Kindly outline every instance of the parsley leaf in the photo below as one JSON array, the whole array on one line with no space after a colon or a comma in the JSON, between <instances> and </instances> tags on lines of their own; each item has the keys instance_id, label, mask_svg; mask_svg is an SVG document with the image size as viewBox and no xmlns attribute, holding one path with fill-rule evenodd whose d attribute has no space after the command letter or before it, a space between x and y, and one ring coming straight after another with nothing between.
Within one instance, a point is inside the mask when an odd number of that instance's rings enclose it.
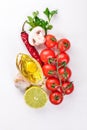
<instances>
[{"instance_id":1,"label":"parsley leaf","mask_svg":"<svg viewBox=\"0 0 87 130\"><path fill-rule=\"evenodd\" d=\"M50 12L48 8L47 7L43 13L47 16L49 22L50 20Z\"/></svg>"},{"instance_id":2,"label":"parsley leaf","mask_svg":"<svg viewBox=\"0 0 87 130\"><path fill-rule=\"evenodd\" d=\"M53 10L53 12L52 10L50 14L51 16L51 17L59 12L57 10Z\"/></svg>"},{"instance_id":3,"label":"parsley leaf","mask_svg":"<svg viewBox=\"0 0 87 130\"><path fill-rule=\"evenodd\" d=\"M37 26L41 26L45 31L45 34L47 34L47 30L51 30L53 27L50 23L50 21L53 15L56 14L57 14L57 10L50 11L47 7L43 13L47 16L48 20L48 21L45 20L40 18L38 15L39 15L39 11L36 11L32 13L32 16L28 16L27 19L28 17L27 22L27 24L29 24L31 28L29 29L30 31Z\"/></svg>"},{"instance_id":4,"label":"parsley leaf","mask_svg":"<svg viewBox=\"0 0 87 130\"><path fill-rule=\"evenodd\" d=\"M52 17L53 17L53 15L57 14L57 10L54 10L50 11L47 7L43 13L47 16L49 22L50 22Z\"/></svg>"},{"instance_id":5,"label":"parsley leaf","mask_svg":"<svg viewBox=\"0 0 87 130\"><path fill-rule=\"evenodd\" d=\"M35 11L37 12L33 12L32 15L35 17L39 15L39 11Z\"/></svg>"}]
</instances>

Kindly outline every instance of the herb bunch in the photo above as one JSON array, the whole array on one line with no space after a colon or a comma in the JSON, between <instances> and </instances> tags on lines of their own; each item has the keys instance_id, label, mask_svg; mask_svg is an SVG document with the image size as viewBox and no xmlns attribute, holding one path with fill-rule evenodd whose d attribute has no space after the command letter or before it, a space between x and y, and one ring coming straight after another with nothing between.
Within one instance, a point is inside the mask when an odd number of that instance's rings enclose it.
<instances>
[{"instance_id":1,"label":"herb bunch","mask_svg":"<svg viewBox=\"0 0 87 130\"><path fill-rule=\"evenodd\" d=\"M30 25L30 30L29 28L30 31L37 26L38 26L42 27L45 31L45 34L47 34L47 31L52 29L53 27L50 23L51 20L54 15L57 14L57 10L53 10L51 11L47 8L42 12L46 15L47 19L48 20L45 20L39 17L39 11L36 11L32 13L32 16L28 16L27 18L28 18L26 22Z\"/></svg>"}]
</instances>

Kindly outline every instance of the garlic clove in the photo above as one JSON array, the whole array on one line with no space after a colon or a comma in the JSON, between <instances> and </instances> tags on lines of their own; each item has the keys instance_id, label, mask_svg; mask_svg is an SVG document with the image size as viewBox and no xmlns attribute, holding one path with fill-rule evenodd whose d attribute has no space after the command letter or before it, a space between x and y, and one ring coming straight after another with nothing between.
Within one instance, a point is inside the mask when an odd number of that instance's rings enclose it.
<instances>
[{"instance_id":1,"label":"garlic clove","mask_svg":"<svg viewBox=\"0 0 87 130\"><path fill-rule=\"evenodd\" d=\"M14 82L15 86L21 90L21 91L25 91L26 89L30 87L31 84L20 74L20 73L16 75Z\"/></svg>"}]
</instances>

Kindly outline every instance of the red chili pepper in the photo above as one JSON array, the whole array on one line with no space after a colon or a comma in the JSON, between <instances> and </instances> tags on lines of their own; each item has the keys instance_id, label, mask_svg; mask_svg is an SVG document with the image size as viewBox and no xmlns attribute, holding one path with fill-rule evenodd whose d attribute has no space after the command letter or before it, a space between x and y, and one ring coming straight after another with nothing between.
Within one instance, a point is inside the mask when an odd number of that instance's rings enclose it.
<instances>
[{"instance_id":1,"label":"red chili pepper","mask_svg":"<svg viewBox=\"0 0 87 130\"><path fill-rule=\"evenodd\" d=\"M21 36L22 40L26 47L29 52L33 58L34 58L40 63L41 67L43 64L40 58L39 54L35 48L34 46L30 45L29 41L28 40L28 34L24 31L25 32L21 32Z\"/></svg>"},{"instance_id":2,"label":"red chili pepper","mask_svg":"<svg viewBox=\"0 0 87 130\"><path fill-rule=\"evenodd\" d=\"M26 22L27 21L25 21L22 27L21 38L27 49L33 58L37 60L40 64L42 67L43 64L41 60L38 52L34 46L30 45L29 41L28 40L28 35L24 30L24 26Z\"/></svg>"}]
</instances>

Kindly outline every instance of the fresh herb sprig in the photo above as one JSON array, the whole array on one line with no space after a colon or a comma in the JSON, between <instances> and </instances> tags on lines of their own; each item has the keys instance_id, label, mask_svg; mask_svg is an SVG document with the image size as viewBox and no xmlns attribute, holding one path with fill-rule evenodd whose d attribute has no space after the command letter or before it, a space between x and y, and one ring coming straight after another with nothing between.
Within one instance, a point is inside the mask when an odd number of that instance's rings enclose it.
<instances>
[{"instance_id":1,"label":"fresh herb sprig","mask_svg":"<svg viewBox=\"0 0 87 130\"><path fill-rule=\"evenodd\" d=\"M45 20L39 17L39 11L36 11L32 13L32 16L28 16L27 19L28 17L27 23L32 27L29 29L30 31L37 26L41 26L45 31L45 34L47 34L47 30L51 30L53 27L50 23L52 17L56 14L57 14L57 10L54 10L50 11L47 7L44 12L43 10L43 13L47 16L47 20Z\"/></svg>"},{"instance_id":2,"label":"fresh herb sprig","mask_svg":"<svg viewBox=\"0 0 87 130\"><path fill-rule=\"evenodd\" d=\"M56 14L58 14L56 13L59 11L55 10L50 11L47 7L43 13L47 16L49 22L50 22L52 17Z\"/></svg>"}]
</instances>

